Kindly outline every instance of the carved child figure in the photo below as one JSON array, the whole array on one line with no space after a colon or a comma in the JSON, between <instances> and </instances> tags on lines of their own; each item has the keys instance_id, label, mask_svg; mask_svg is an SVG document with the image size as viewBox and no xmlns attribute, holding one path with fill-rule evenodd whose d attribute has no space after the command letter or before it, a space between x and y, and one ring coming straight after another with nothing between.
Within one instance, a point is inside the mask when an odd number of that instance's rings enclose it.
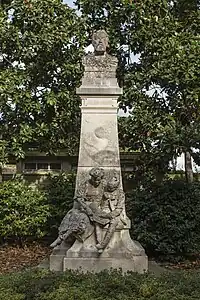
<instances>
[{"instance_id":1,"label":"carved child figure","mask_svg":"<svg viewBox=\"0 0 200 300\"><path fill-rule=\"evenodd\" d=\"M89 204L95 202L99 205L101 202L103 196L104 188L103 177L104 179L104 171L102 168L94 167L96 168L92 168L89 173L90 177L90 179L85 182L81 185L80 186L77 192L77 198L81 199L82 198Z\"/></svg>"},{"instance_id":2,"label":"carved child figure","mask_svg":"<svg viewBox=\"0 0 200 300\"><path fill-rule=\"evenodd\" d=\"M102 253L110 241L117 227L119 227L123 228L126 223L126 222L122 215L124 202L125 200L124 192L119 189L120 180L116 174L112 179L108 181L106 190L103 197L102 211L108 215L109 215L110 220L108 228L102 241L97 244L96 247L97 248L99 253Z\"/></svg>"},{"instance_id":3,"label":"carved child figure","mask_svg":"<svg viewBox=\"0 0 200 300\"><path fill-rule=\"evenodd\" d=\"M62 243L62 241L66 241L71 236L83 242L84 240L92 234L94 230L94 226L91 224L93 212L90 208L90 205L93 203L98 206L102 199L103 195L104 187L102 181L104 174L104 170L100 168L92 168L90 171L90 178L79 190L76 197L74 199L74 204L73 208L69 211L63 219L59 228L59 236L51 245L52 249Z\"/></svg>"}]
</instances>

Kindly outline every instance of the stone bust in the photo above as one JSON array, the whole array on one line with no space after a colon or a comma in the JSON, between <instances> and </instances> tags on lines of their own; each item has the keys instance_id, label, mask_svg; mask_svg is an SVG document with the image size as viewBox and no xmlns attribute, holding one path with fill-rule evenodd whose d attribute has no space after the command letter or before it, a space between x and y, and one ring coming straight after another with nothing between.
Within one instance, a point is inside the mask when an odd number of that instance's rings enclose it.
<instances>
[{"instance_id":1,"label":"stone bust","mask_svg":"<svg viewBox=\"0 0 200 300\"><path fill-rule=\"evenodd\" d=\"M109 41L108 36L105 30L98 30L93 33L92 40L92 44L94 48L94 53L88 53L83 59L83 64L85 68L85 73L82 82L83 85L103 86L101 85L108 86L117 85L116 76L116 72L118 61L116 57L112 56L107 53L107 49L109 45ZM107 80L111 78L111 81Z\"/></svg>"},{"instance_id":2,"label":"stone bust","mask_svg":"<svg viewBox=\"0 0 200 300\"><path fill-rule=\"evenodd\" d=\"M108 36L105 30L98 30L93 33L92 40L92 44L94 48L94 51L95 55L103 55L105 54L107 49L109 45L109 41Z\"/></svg>"}]
</instances>

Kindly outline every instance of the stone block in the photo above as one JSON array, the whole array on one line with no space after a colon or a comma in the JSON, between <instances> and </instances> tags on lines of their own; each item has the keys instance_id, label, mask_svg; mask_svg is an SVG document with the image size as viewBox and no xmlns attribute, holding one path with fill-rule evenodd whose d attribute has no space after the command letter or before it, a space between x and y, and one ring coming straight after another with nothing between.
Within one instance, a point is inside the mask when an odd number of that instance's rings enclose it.
<instances>
[{"instance_id":1,"label":"stone block","mask_svg":"<svg viewBox=\"0 0 200 300\"><path fill-rule=\"evenodd\" d=\"M121 271L125 273L129 271L136 272L142 274L147 272L148 270L148 259L146 255L142 255L144 256L133 256L132 260L128 259L124 259L122 255L122 257L117 259L115 258L100 258L102 257L96 258L64 258L63 271L70 270L77 270L84 273L91 272L97 273L102 271L105 270L111 270L115 269Z\"/></svg>"}]
</instances>

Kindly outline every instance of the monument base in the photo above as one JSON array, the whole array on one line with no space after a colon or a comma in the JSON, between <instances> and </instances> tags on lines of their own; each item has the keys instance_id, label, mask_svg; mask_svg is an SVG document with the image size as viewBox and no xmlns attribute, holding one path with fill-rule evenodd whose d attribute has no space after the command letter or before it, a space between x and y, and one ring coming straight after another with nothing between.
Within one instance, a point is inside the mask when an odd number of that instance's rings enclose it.
<instances>
[{"instance_id":1,"label":"monument base","mask_svg":"<svg viewBox=\"0 0 200 300\"><path fill-rule=\"evenodd\" d=\"M74 241L72 243L68 243L62 242L62 244L54 248L51 255L50 256L49 263L49 267L51 271L63 271L63 262L67 252L71 247Z\"/></svg>"},{"instance_id":2,"label":"monument base","mask_svg":"<svg viewBox=\"0 0 200 300\"><path fill-rule=\"evenodd\" d=\"M116 269L120 270L124 273L128 271L131 271L139 273L144 273L148 271L148 259L143 248L138 242L131 240L128 229L123 229L125 230L116 231L113 236L109 244L103 252L100 254L95 246L95 235L93 234L83 243L77 240L74 243L69 249L56 249L59 247L55 248L50 258L50 270L59 271L74 270L78 270L82 272L93 272L97 273L103 270L107 270ZM64 250L66 251L64 256Z\"/></svg>"},{"instance_id":3,"label":"monument base","mask_svg":"<svg viewBox=\"0 0 200 300\"><path fill-rule=\"evenodd\" d=\"M72 270L78 270L85 273L88 272L92 272L97 273L104 270L108 270L116 269L122 271L124 274L128 271L136 272L142 274L148 271L148 260L146 255L142 256L134 256L133 255L132 260L128 259L118 258L119 259L113 258L100 258L102 257L96 258L64 258L63 269L65 271L69 269Z\"/></svg>"}]
</instances>

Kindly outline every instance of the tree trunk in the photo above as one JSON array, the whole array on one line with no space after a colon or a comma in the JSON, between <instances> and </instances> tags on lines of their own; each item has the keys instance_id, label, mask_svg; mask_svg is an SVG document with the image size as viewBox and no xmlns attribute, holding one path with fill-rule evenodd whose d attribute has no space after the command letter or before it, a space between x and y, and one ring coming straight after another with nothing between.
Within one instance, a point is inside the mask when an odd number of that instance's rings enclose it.
<instances>
[{"instance_id":1,"label":"tree trunk","mask_svg":"<svg viewBox=\"0 0 200 300\"><path fill-rule=\"evenodd\" d=\"M186 151L188 152L185 152L185 172L186 180L188 183L192 183L193 181L193 177L192 162L192 158L190 152Z\"/></svg>"},{"instance_id":2,"label":"tree trunk","mask_svg":"<svg viewBox=\"0 0 200 300\"><path fill-rule=\"evenodd\" d=\"M3 176L2 172L2 170L3 172L2 167L0 167L0 182L1 184L3 180Z\"/></svg>"},{"instance_id":3,"label":"tree trunk","mask_svg":"<svg viewBox=\"0 0 200 300\"><path fill-rule=\"evenodd\" d=\"M160 171L161 172L155 172L156 182L157 185L161 185L164 179L165 173Z\"/></svg>"}]
</instances>

